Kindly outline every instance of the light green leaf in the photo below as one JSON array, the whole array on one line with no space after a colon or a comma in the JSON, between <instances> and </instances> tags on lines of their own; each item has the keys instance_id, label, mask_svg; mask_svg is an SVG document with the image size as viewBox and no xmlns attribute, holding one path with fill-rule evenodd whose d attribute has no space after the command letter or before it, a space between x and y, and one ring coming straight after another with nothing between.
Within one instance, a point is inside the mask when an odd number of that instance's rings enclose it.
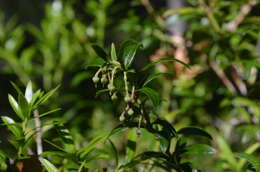
<instances>
[{"instance_id":1,"label":"light green leaf","mask_svg":"<svg viewBox=\"0 0 260 172\"><path fill-rule=\"evenodd\" d=\"M28 103L30 103L32 99L33 96L32 83L30 80L27 85L25 93L25 97Z\"/></svg>"},{"instance_id":2,"label":"light green leaf","mask_svg":"<svg viewBox=\"0 0 260 172\"><path fill-rule=\"evenodd\" d=\"M208 145L204 144L192 144L194 145L186 146L185 150L187 151L183 154L192 154L190 155L199 154L214 154L216 153L216 149L215 149L212 147Z\"/></svg>"},{"instance_id":3,"label":"light green leaf","mask_svg":"<svg viewBox=\"0 0 260 172\"><path fill-rule=\"evenodd\" d=\"M11 104L12 108L15 112L17 115L18 116L19 116L23 121L24 117L22 113L22 111L19 106L17 102L13 97L12 95L8 94L9 103Z\"/></svg>"},{"instance_id":4,"label":"light green leaf","mask_svg":"<svg viewBox=\"0 0 260 172\"><path fill-rule=\"evenodd\" d=\"M251 155L246 153L236 153L235 155L240 158L244 158L245 159L250 163L251 163L253 167L254 167L257 172L260 171L260 156Z\"/></svg>"},{"instance_id":5,"label":"light green leaf","mask_svg":"<svg viewBox=\"0 0 260 172\"><path fill-rule=\"evenodd\" d=\"M126 163L128 163L134 158L136 149L136 143L137 135L135 129L131 129L130 131L129 129L128 136L128 140L126 148Z\"/></svg>"},{"instance_id":6,"label":"light green leaf","mask_svg":"<svg viewBox=\"0 0 260 172\"><path fill-rule=\"evenodd\" d=\"M5 125L7 125L7 128L14 134L16 138L18 138L22 137L23 134L22 127L11 118L6 116L2 116L1 118Z\"/></svg>"},{"instance_id":7,"label":"light green leaf","mask_svg":"<svg viewBox=\"0 0 260 172\"><path fill-rule=\"evenodd\" d=\"M115 61L117 60L116 48L115 47L114 43L112 43L111 46L111 59Z\"/></svg>"},{"instance_id":8,"label":"light green leaf","mask_svg":"<svg viewBox=\"0 0 260 172\"><path fill-rule=\"evenodd\" d=\"M41 163L45 169L46 170L49 172L59 172L59 171L51 162L44 158L40 157L39 159Z\"/></svg>"}]
</instances>

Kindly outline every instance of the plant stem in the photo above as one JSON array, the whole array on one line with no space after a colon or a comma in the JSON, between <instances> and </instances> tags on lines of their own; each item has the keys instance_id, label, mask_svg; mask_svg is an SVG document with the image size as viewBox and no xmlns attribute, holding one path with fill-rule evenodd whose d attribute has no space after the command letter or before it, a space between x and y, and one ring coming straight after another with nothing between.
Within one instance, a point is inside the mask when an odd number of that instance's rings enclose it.
<instances>
[{"instance_id":1,"label":"plant stem","mask_svg":"<svg viewBox=\"0 0 260 172\"><path fill-rule=\"evenodd\" d=\"M34 110L33 114L35 118L34 121L35 121L36 133L36 141L37 155L39 155L43 152L42 139L41 126L41 122L39 117L38 119L39 113L37 109L35 110Z\"/></svg>"}]
</instances>

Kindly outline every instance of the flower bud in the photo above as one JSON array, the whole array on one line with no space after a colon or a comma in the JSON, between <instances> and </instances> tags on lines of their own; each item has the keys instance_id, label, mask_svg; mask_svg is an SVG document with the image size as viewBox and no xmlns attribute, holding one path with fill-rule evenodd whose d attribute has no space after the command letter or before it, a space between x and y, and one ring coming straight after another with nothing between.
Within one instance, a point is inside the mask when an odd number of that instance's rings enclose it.
<instances>
[{"instance_id":1,"label":"flower bud","mask_svg":"<svg viewBox=\"0 0 260 172\"><path fill-rule=\"evenodd\" d=\"M114 87L113 83L109 83L108 85L108 89L112 91L113 90L116 88Z\"/></svg>"},{"instance_id":2,"label":"flower bud","mask_svg":"<svg viewBox=\"0 0 260 172\"><path fill-rule=\"evenodd\" d=\"M131 100L131 99L128 94L127 97L126 95L124 99L125 101L126 102L130 102Z\"/></svg>"},{"instance_id":3,"label":"flower bud","mask_svg":"<svg viewBox=\"0 0 260 172\"><path fill-rule=\"evenodd\" d=\"M124 121L125 119L124 115L122 114L119 119L120 121Z\"/></svg>"},{"instance_id":4,"label":"flower bud","mask_svg":"<svg viewBox=\"0 0 260 172\"><path fill-rule=\"evenodd\" d=\"M113 96L112 94L111 98L113 101L117 99L118 98L116 94L117 93L113 93Z\"/></svg>"},{"instance_id":5,"label":"flower bud","mask_svg":"<svg viewBox=\"0 0 260 172\"><path fill-rule=\"evenodd\" d=\"M106 75L102 75L101 82L102 84L106 84L108 80L107 79Z\"/></svg>"},{"instance_id":6,"label":"flower bud","mask_svg":"<svg viewBox=\"0 0 260 172\"><path fill-rule=\"evenodd\" d=\"M94 83L98 83L99 81L99 77L98 76L94 76L92 79Z\"/></svg>"},{"instance_id":7,"label":"flower bud","mask_svg":"<svg viewBox=\"0 0 260 172\"><path fill-rule=\"evenodd\" d=\"M134 114L134 112L132 108L131 107L128 111L128 115L130 115L130 116Z\"/></svg>"}]
</instances>

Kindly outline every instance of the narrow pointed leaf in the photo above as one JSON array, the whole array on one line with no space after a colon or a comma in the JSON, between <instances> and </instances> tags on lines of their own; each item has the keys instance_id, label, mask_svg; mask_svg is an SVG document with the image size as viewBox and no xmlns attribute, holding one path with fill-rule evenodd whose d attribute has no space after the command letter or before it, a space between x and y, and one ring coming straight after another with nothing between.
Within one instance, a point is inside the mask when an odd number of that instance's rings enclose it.
<instances>
[{"instance_id":1,"label":"narrow pointed leaf","mask_svg":"<svg viewBox=\"0 0 260 172\"><path fill-rule=\"evenodd\" d=\"M160 73L155 73L149 76L148 77L145 81L143 85L144 86L145 86L153 80L164 74L171 74L168 72L158 72Z\"/></svg>"},{"instance_id":2,"label":"narrow pointed leaf","mask_svg":"<svg viewBox=\"0 0 260 172\"><path fill-rule=\"evenodd\" d=\"M120 50L120 55L123 61L123 62L125 69L128 69L130 67L133 62L136 52L141 45L137 42L132 40L127 40L129 41L125 41L122 45L122 46Z\"/></svg>"},{"instance_id":3,"label":"narrow pointed leaf","mask_svg":"<svg viewBox=\"0 0 260 172\"><path fill-rule=\"evenodd\" d=\"M18 138L22 137L23 133L21 126L17 123L11 118L6 116L2 116L1 118L5 125L7 125L7 128L14 134L16 138Z\"/></svg>"},{"instance_id":4,"label":"narrow pointed leaf","mask_svg":"<svg viewBox=\"0 0 260 172\"><path fill-rule=\"evenodd\" d=\"M208 145L204 144L192 144L194 145L186 146L185 148L185 152L184 154L196 155L197 154L214 154L216 153L216 149L215 149L212 147Z\"/></svg>"},{"instance_id":5,"label":"narrow pointed leaf","mask_svg":"<svg viewBox=\"0 0 260 172\"><path fill-rule=\"evenodd\" d=\"M107 54L103 48L102 48L98 45L92 45L92 47L95 51L97 55L105 60L107 59Z\"/></svg>"},{"instance_id":6,"label":"narrow pointed leaf","mask_svg":"<svg viewBox=\"0 0 260 172\"><path fill-rule=\"evenodd\" d=\"M143 93L148 97L149 97L155 106L158 106L160 101L160 99L158 93L154 90L148 87L143 87L145 88L138 89L137 92L139 92Z\"/></svg>"},{"instance_id":7,"label":"narrow pointed leaf","mask_svg":"<svg viewBox=\"0 0 260 172\"><path fill-rule=\"evenodd\" d=\"M180 129L178 132L178 134L182 134L188 136L201 136L211 139L213 138L205 131L201 129L193 127L187 127Z\"/></svg>"},{"instance_id":8,"label":"narrow pointed leaf","mask_svg":"<svg viewBox=\"0 0 260 172\"><path fill-rule=\"evenodd\" d=\"M20 108L17 102L13 97L12 95L8 94L9 103L11 104L13 110L14 110L17 115L18 116L22 119L24 119L24 117Z\"/></svg>"},{"instance_id":9,"label":"narrow pointed leaf","mask_svg":"<svg viewBox=\"0 0 260 172\"><path fill-rule=\"evenodd\" d=\"M175 58L169 57L165 57L167 58L160 58L159 60L152 62L149 63L140 70L143 71L144 71L152 67L158 63L167 62L176 62L180 63L185 66L185 67L190 68L188 64L182 61Z\"/></svg>"},{"instance_id":10,"label":"narrow pointed leaf","mask_svg":"<svg viewBox=\"0 0 260 172\"><path fill-rule=\"evenodd\" d=\"M115 47L114 43L112 43L111 46L111 59L115 61L117 60L116 48Z\"/></svg>"},{"instance_id":11,"label":"narrow pointed leaf","mask_svg":"<svg viewBox=\"0 0 260 172\"><path fill-rule=\"evenodd\" d=\"M28 103L30 103L32 99L33 96L32 83L30 80L27 85L25 93L25 97Z\"/></svg>"},{"instance_id":12,"label":"narrow pointed leaf","mask_svg":"<svg viewBox=\"0 0 260 172\"><path fill-rule=\"evenodd\" d=\"M59 172L59 171L51 162L44 158L39 158L39 159L41 163L45 169L46 171L51 172Z\"/></svg>"}]
</instances>

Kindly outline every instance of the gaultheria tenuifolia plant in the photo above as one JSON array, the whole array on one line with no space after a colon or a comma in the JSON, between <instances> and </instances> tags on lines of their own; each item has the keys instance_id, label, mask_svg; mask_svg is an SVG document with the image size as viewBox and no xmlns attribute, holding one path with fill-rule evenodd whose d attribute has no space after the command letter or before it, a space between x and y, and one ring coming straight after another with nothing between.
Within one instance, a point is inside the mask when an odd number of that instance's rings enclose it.
<instances>
[{"instance_id":1,"label":"gaultheria tenuifolia plant","mask_svg":"<svg viewBox=\"0 0 260 172\"><path fill-rule=\"evenodd\" d=\"M99 57L90 66L99 68L92 79L96 86L100 85L106 88L98 91L97 95L107 91L112 101L116 101L123 102L122 112L118 119L122 122L116 128L112 130L111 135L113 135L125 129L136 128L137 135L141 135L141 128L153 134L156 139L158 140L160 149L156 151L152 150L143 152L137 155L133 154L138 143L135 139L128 139L133 144L127 144L128 156L127 160L117 165L116 171L122 171L133 168L137 165L150 160L151 166L161 168L167 170L174 169L180 172L185 171L192 171L193 167L188 158L190 155L205 154L211 154L215 153L215 149L208 145L209 141L212 137L205 131L201 129L193 127L186 127L177 131L171 123L158 116L154 115L156 107L158 107L162 99L157 91L149 87L148 86L150 82L165 73L150 73L152 67L160 62L167 62L176 61L184 65L189 69L189 65L174 58L162 58L157 61L149 63L145 66L137 73L131 66L135 58L136 52L141 45L133 40L128 40L123 43L118 53L116 51L115 44L111 45L110 55L97 45L93 45L93 47ZM187 140L191 137L201 137L206 139L205 143L193 144Z\"/></svg>"}]
</instances>

